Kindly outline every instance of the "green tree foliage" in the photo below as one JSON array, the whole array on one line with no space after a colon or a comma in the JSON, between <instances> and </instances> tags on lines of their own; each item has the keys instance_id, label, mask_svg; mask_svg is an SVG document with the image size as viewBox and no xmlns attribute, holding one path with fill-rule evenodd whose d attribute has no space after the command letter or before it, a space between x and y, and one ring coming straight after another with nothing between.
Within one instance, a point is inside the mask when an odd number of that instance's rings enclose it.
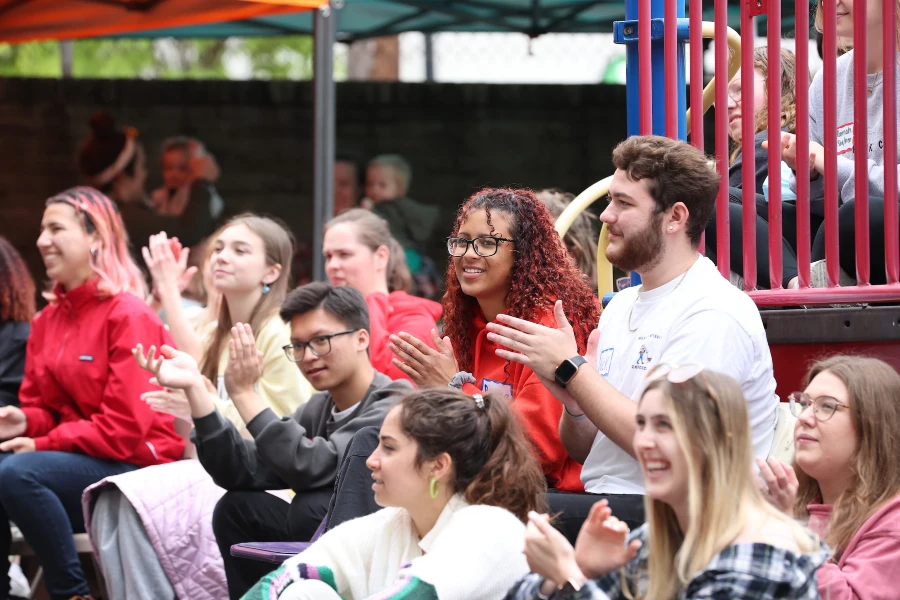
<instances>
[{"instance_id":1,"label":"green tree foliage","mask_svg":"<svg viewBox=\"0 0 900 600\"><path fill-rule=\"evenodd\" d=\"M79 40L73 42L73 76L84 78L148 78L161 79L242 78L271 79L309 79L312 73L312 42L309 36L283 37L179 40L105 39ZM62 72L60 43L53 41L13 45L0 43L0 76L43 77L60 77Z\"/></svg>"}]
</instances>

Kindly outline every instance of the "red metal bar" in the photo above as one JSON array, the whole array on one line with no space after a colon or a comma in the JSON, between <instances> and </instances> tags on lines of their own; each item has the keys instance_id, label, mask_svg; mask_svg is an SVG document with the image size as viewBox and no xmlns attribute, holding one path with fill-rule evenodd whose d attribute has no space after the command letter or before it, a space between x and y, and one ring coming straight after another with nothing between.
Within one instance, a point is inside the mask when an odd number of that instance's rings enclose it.
<instances>
[{"instance_id":1,"label":"red metal bar","mask_svg":"<svg viewBox=\"0 0 900 600\"><path fill-rule=\"evenodd\" d=\"M867 0L854 0L853 10L854 96L854 122L853 137L855 177L854 197L856 273L857 285L868 285L870 278L868 183L867 104L867 66L866 33L867 25L866 12Z\"/></svg>"},{"instance_id":2,"label":"red metal bar","mask_svg":"<svg viewBox=\"0 0 900 600\"><path fill-rule=\"evenodd\" d=\"M744 290L754 290L757 286L756 242L755 163L755 115L754 90L756 74L753 65L754 46L753 41L753 18L750 13L749 1L745 0L741 5L741 33L742 37L741 56L741 102L742 195L743 268Z\"/></svg>"},{"instance_id":3,"label":"red metal bar","mask_svg":"<svg viewBox=\"0 0 900 600\"><path fill-rule=\"evenodd\" d=\"M897 131L895 125L897 118L896 80L897 50L896 40L897 32L897 8L895 2L883 0L883 118L884 162L885 168L884 179L885 259L887 279L888 283L897 283L900 278L900 235L898 235L898 196L897 163Z\"/></svg>"},{"instance_id":4,"label":"red metal bar","mask_svg":"<svg viewBox=\"0 0 900 600\"><path fill-rule=\"evenodd\" d=\"M690 0L689 7L689 23L690 73L690 105L692 118L690 136L692 144L700 150L705 152L703 118L704 114L703 105L703 90L704 86L703 67L702 14L702 0Z\"/></svg>"},{"instance_id":5,"label":"red metal bar","mask_svg":"<svg viewBox=\"0 0 900 600\"><path fill-rule=\"evenodd\" d=\"M653 113L652 104L652 69L651 18L651 0L638 0L638 18L639 78L640 116L640 135L649 135L653 134L652 117Z\"/></svg>"},{"instance_id":6,"label":"red metal bar","mask_svg":"<svg viewBox=\"0 0 900 600\"><path fill-rule=\"evenodd\" d=\"M728 82L727 10L727 0L714 0L715 52L715 149L720 180L719 193L717 199L717 217L716 221L717 241L716 254L720 273L727 279L730 274L730 248L728 175L729 167L727 102L728 100L727 88Z\"/></svg>"},{"instance_id":7,"label":"red metal bar","mask_svg":"<svg viewBox=\"0 0 900 600\"><path fill-rule=\"evenodd\" d=\"M775 290L782 288L783 263L782 248L782 201L780 180L781 166L780 145L774 141L780 140L781 128L781 2L777 0L768 3L767 39L768 63L768 96L767 100L768 114L768 140L772 140L774 148L768 154L769 194L768 206L769 238L769 257L770 289Z\"/></svg>"},{"instance_id":8,"label":"red metal bar","mask_svg":"<svg viewBox=\"0 0 900 600\"><path fill-rule=\"evenodd\" d=\"M810 279L811 244L809 194L810 184L809 179L805 174L809 172L809 50L809 19L810 11L809 0L797 0L795 9L796 27L796 143L797 152L796 177L797 242L798 278L800 288L808 288Z\"/></svg>"},{"instance_id":9,"label":"red metal bar","mask_svg":"<svg viewBox=\"0 0 900 600\"><path fill-rule=\"evenodd\" d=\"M677 20L678 16L676 2L670 1L664 3L664 84L665 96L667 100L665 114L666 136L673 139L679 139L678 127L679 123L679 107L677 85L677 53L678 49L677 34Z\"/></svg>"},{"instance_id":10,"label":"red metal bar","mask_svg":"<svg viewBox=\"0 0 900 600\"><path fill-rule=\"evenodd\" d=\"M823 84L824 104L823 127L824 164L825 168L824 181L824 198L827 287L837 286L839 281L838 196L837 173L837 157L836 138L837 134L836 101L836 71L837 49L836 24L836 2L822 2L820 8L823 12Z\"/></svg>"},{"instance_id":11,"label":"red metal bar","mask_svg":"<svg viewBox=\"0 0 900 600\"><path fill-rule=\"evenodd\" d=\"M758 306L782 306L846 304L884 302L895 302L900 295L900 284L893 283L886 285L873 285L862 287L837 287L813 288L802 290L756 290L748 293Z\"/></svg>"}]
</instances>

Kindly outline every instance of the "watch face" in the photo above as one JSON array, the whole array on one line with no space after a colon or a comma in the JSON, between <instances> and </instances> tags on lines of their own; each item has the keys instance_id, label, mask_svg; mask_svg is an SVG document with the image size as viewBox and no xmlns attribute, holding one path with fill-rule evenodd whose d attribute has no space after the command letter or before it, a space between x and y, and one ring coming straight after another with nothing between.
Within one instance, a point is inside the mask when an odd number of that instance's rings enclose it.
<instances>
[{"instance_id":1,"label":"watch face","mask_svg":"<svg viewBox=\"0 0 900 600\"><path fill-rule=\"evenodd\" d=\"M577 366L570 360L565 360L557 369L555 375L556 381L564 385L571 379L577 371Z\"/></svg>"}]
</instances>

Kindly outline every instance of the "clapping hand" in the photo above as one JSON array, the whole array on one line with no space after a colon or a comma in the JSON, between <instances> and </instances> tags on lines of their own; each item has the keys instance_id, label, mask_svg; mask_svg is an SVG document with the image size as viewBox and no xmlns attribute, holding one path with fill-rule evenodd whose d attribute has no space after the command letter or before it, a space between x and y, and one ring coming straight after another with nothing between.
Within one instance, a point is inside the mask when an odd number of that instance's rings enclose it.
<instances>
[{"instance_id":1,"label":"clapping hand","mask_svg":"<svg viewBox=\"0 0 900 600\"><path fill-rule=\"evenodd\" d=\"M138 344L133 350L133 354L140 367L153 374L150 383L163 387L184 390L199 382L203 383L196 360L188 354L177 350L167 345L163 345L159 350L159 357L155 346L151 346L145 356L142 344Z\"/></svg>"},{"instance_id":2,"label":"clapping hand","mask_svg":"<svg viewBox=\"0 0 900 600\"><path fill-rule=\"evenodd\" d=\"M582 572L589 578L596 578L607 574L620 568L635 558L641 546L641 542L637 540L627 543L629 529L627 525L612 515L607 500L603 499L593 505L586 520L579 533L575 547L575 559Z\"/></svg>"},{"instance_id":3,"label":"clapping hand","mask_svg":"<svg viewBox=\"0 0 900 600\"><path fill-rule=\"evenodd\" d=\"M232 337L229 343L229 359L224 375L224 383L230 399L239 401L241 397L249 393L253 393L254 386L261 376L263 365L263 354L257 350L251 326L247 324L238 323L231 330Z\"/></svg>"},{"instance_id":4,"label":"clapping hand","mask_svg":"<svg viewBox=\"0 0 900 600\"><path fill-rule=\"evenodd\" d=\"M418 387L435 386L447 386L459 371L449 337L440 338L436 330L432 329L431 334L435 348L430 347L412 335L402 332L397 335L390 335L390 349L398 358L393 359L393 364L399 369L408 375Z\"/></svg>"}]
</instances>

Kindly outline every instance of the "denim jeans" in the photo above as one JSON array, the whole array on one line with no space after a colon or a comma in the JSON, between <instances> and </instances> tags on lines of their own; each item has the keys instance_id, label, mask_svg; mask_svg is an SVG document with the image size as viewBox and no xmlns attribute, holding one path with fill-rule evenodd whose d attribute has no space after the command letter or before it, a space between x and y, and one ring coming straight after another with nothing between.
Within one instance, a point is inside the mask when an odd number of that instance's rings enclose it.
<instances>
[{"instance_id":1,"label":"denim jeans","mask_svg":"<svg viewBox=\"0 0 900 600\"><path fill-rule=\"evenodd\" d=\"M135 470L137 466L124 463L102 460L75 453L47 451L16 454L0 454L0 555L7 558L12 536L7 524L10 520L17 525L42 564L44 571L45 583L52 600L67 599L76 595L90 595L90 589L85 579L73 541L73 534L85 532L81 501L82 492L85 488L107 477ZM5 573L0 578L0 598L7 598L9 591L9 582L5 574L8 569L4 561L0 561L0 568Z\"/></svg>"}]
</instances>

